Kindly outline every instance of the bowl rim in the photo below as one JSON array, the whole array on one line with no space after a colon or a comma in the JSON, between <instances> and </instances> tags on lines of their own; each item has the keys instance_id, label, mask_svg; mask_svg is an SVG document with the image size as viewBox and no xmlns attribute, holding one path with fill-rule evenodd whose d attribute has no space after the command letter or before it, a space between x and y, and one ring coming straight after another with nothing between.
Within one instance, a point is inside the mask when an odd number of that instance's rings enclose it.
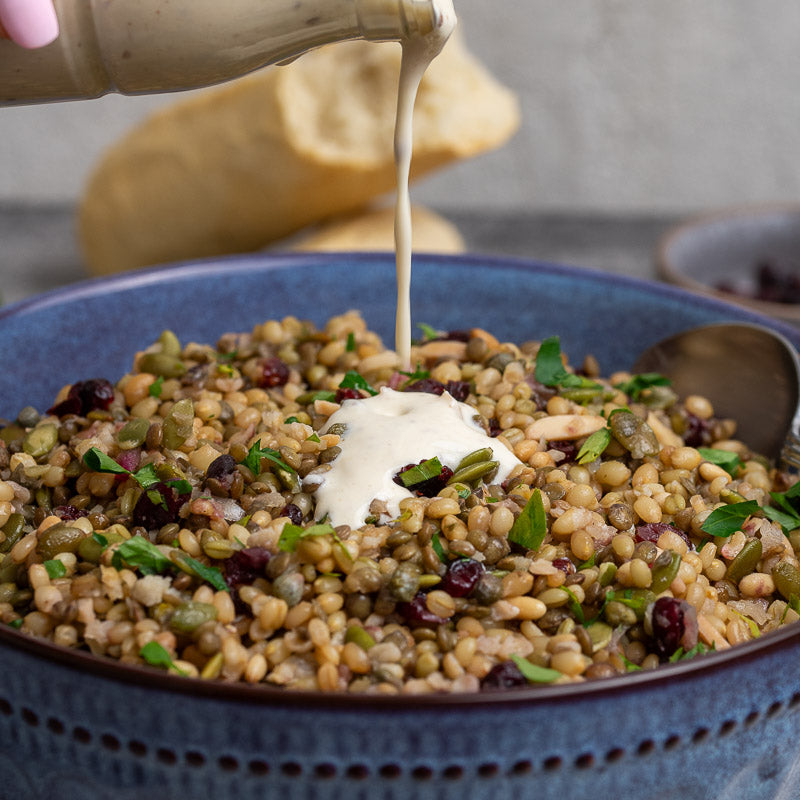
<instances>
[{"instance_id":1,"label":"bowl rim","mask_svg":"<svg viewBox=\"0 0 800 800\"><path fill-rule=\"evenodd\" d=\"M83 650L75 650L24 634L8 626L0 626L0 644L46 660L51 669L66 667L83 675L91 674L117 683L140 686L193 697L260 706L331 708L361 713L369 710L464 709L510 704L525 705L590 699L625 692L657 689L665 683L697 675L715 674L734 663L752 661L793 641L800 642L800 623L793 623L734 647L646 670L581 683L543 684L491 692L413 695L409 694L386 695L335 693L291 690L262 684L229 683L182 677L147 665L127 664ZM388 252L292 253L255 253L186 261L141 269L134 272L90 278L0 307L0 324L24 314L103 293L224 272L231 276L254 268L267 271L304 265L384 261L394 263L394 254ZM465 264L543 272L555 276L584 280L608 286L616 284L659 294L718 311L730 310L737 316L775 329L795 341L799 335L797 328L731 302L726 296L695 295L680 286L572 265L566 265L513 256L482 254L439 254L415 253L413 257L443 265Z\"/></svg>"},{"instance_id":2,"label":"bowl rim","mask_svg":"<svg viewBox=\"0 0 800 800\"><path fill-rule=\"evenodd\" d=\"M699 213L680 222L665 232L657 242L655 250L655 262L657 273L663 280L710 298L714 298L753 310L765 316L782 318L800 322L800 304L771 302L725 292L699 280L675 267L669 254L677 242L699 230L720 223L744 219L754 221L773 216L797 216L800 223L800 204L788 202L777 202L765 204L736 205Z\"/></svg>"}]
</instances>

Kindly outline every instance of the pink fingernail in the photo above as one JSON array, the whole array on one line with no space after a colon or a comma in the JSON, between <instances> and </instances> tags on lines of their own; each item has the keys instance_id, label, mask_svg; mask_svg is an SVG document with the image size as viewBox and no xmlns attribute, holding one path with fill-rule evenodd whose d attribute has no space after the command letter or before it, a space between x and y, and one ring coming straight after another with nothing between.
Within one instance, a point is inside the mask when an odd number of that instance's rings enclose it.
<instances>
[{"instance_id":1,"label":"pink fingernail","mask_svg":"<svg viewBox=\"0 0 800 800\"><path fill-rule=\"evenodd\" d=\"M57 38L59 30L58 20L52 0L0 0L0 21L12 40L21 46L27 48L37 48L47 45Z\"/></svg>"}]
</instances>

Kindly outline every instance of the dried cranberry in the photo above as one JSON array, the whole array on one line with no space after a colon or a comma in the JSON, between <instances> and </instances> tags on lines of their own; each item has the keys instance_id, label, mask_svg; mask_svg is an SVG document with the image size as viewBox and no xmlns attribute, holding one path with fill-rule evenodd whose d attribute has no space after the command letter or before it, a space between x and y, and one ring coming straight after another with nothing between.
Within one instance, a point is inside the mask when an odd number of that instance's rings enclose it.
<instances>
[{"instance_id":1,"label":"dried cranberry","mask_svg":"<svg viewBox=\"0 0 800 800\"><path fill-rule=\"evenodd\" d=\"M222 454L213 460L207 468L205 477L220 480L231 476L236 469L236 460L229 454Z\"/></svg>"},{"instance_id":2,"label":"dried cranberry","mask_svg":"<svg viewBox=\"0 0 800 800\"><path fill-rule=\"evenodd\" d=\"M646 541L656 543L662 534L667 531L670 531L682 538L690 549L695 549L693 544L687 534L683 531L672 525L663 523L644 523L636 526L635 531L634 538L636 542Z\"/></svg>"},{"instance_id":3,"label":"dried cranberry","mask_svg":"<svg viewBox=\"0 0 800 800\"><path fill-rule=\"evenodd\" d=\"M453 475L453 469L443 465L440 474L425 480L406 486L402 479L402 474L425 462L422 461L417 464L409 464L405 466L393 477L393 481L397 484L406 488L418 496L435 497L447 484Z\"/></svg>"},{"instance_id":4,"label":"dried cranberry","mask_svg":"<svg viewBox=\"0 0 800 800\"><path fill-rule=\"evenodd\" d=\"M552 564L554 567L568 575L576 572L575 564L568 558L563 557L553 559Z\"/></svg>"},{"instance_id":5,"label":"dried cranberry","mask_svg":"<svg viewBox=\"0 0 800 800\"><path fill-rule=\"evenodd\" d=\"M693 447L699 447L708 446L712 441L711 424L708 420L702 419L693 414L686 412L687 427L683 434L684 443L688 446Z\"/></svg>"},{"instance_id":6,"label":"dried cranberry","mask_svg":"<svg viewBox=\"0 0 800 800\"><path fill-rule=\"evenodd\" d=\"M271 557L270 551L259 547L251 547L235 552L223 562L223 570L226 582L231 589L241 585L248 585L258 578L264 577L265 568Z\"/></svg>"},{"instance_id":7,"label":"dried cranberry","mask_svg":"<svg viewBox=\"0 0 800 800\"><path fill-rule=\"evenodd\" d=\"M446 386L446 390L456 401L464 402L469 395L471 388L471 384L467 381L454 381L452 380L447 382Z\"/></svg>"},{"instance_id":8,"label":"dried cranberry","mask_svg":"<svg viewBox=\"0 0 800 800\"><path fill-rule=\"evenodd\" d=\"M439 381L431 378L423 378L406 386L402 391L411 392L415 392L428 393L436 395L442 395L446 389L445 385Z\"/></svg>"},{"instance_id":9,"label":"dried cranberry","mask_svg":"<svg viewBox=\"0 0 800 800\"><path fill-rule=\"evenodd\" d=\"M141 458L141 452L137 449L128 450L120 452L116 458L117 463L129 472L133 472L138 469ZM121 480L125 480L128 476L122 475L118 476Z\"/></svg>"},{"instance_id":10,"label":"dried cranberry","mask_svg":"<svg viewBox=\"0 0 800 800\"><path fill-rule=\"evenodd\" d=\"M557 392L555 388L546 386L535 379L534 374L532 373L526 376L526 382L532 389L531 398L536 404L537 410L543 410L546 406L548 400L555 396Z\"/></svg>"},{"instance_id":11,"label":"dried cranberry","mask_svg":"<svg viewBox=\"0 0 800 800\"><path fill-rule=\"evenodd\" d=\"M76 382L71 387L65 400L49 409L47 413L62 416L69 414L80 415L84 416L94 410L107 410L114 399L114 387L108 380L100 378Z\"/></svg>"},{"instance_id":12,"label":"dried cranberry","mask_svg":"<svg viewBox=\"0 0 800 800\"><path fill-rule=\"evenodd\" d=\"M59 517L63 521L72 521L82 517L86 516L86 512L71 505L58 505L53 510L54 515Z\"/></svg>"},{"instance_id":13,"label":"dried cranberry","mask_svg":"<svg viewBox=\"0 0 800 800\"><path fill-rule=\"evenodd\" d=\"M490 418L488 421L488 435L491 437L495 437L499 436L502 432L499 422L496 418Z\"/></svg>"},{"instance_id":14,"label":"dried cranberry","mask_svg":"<svg viewBox=\"0 0 800 800\"><path fill-rule=\"evenodd\" d=\"M132 516L134 525L141 526L148 530L158 529L170 523L177 521L179 511L183 503L183 499L173 487L160 482L150 487L147 491L143 491L134 508Z\"/></svg>"},{"instance_id":15,"label":"dried cranberry","mask_svg":"<svg viewBox=\"0 0 800 800\"><path fill-rule=\"evenodd\" d=\"M562 452L565 456L564 461L567 462L574 461L578 453L578 449L576 445L573 441L565 440L561 440L557 441L553 441L549 442L549 448Z\"/></svg>"},{"instance_id":16,"label":"dried cranberry","mask_svg":"<svg viewBox=\"0 0 800 800\"><path fill-rule=\"evenodd\" d=\"M300 508L296 505L288 502L280 512L280 516L289 518L294 525L300 525L303 520L303 514Z\"/></svg>"},{"instance_id":17,"label":"dried cranberry","mask_svg":"<svg viewBox=\"0 0 800 800\"><path fill-rule=\"evenodd\" d=\"M513 661L509 660L495 665L486 675L481 681L481 690L490 691L520 688L527 685L527 681L517 666Z\"/></svg>"},{"instance_id":18,"label":"dried cranberry","mask_svg":"<svg viewBox=\"0 0 800 800\"><path fill-rule=\"evenodd\" d=\"M281 386L285 385L289 378L289 368L282 360L277 357L269 357L263 363L260 379L258 382L261 387L269 388Z\"/></svg>"},{"instance_id":19,"label":"dried cranberry","mask_svg":"<svg viewBox=\"0 0 800 800\"><path fill-rule=\"evenodd\" d=\"M439 588L456 598L469 596L473 592L484 572L483 564L468 557L451 562Z\"/></svg>"},{"instance_id":20,"label":"dried cranberry","mask_svg":"<svg viewBox=\"0 0 800 800\"><path fill-rule=\"evenodd\" d=\"M418 593L411 601L407 602L399 603L396 608L398 614L406 620L411 626L436 626L441 624L445 624L447 620L431 612L428 608L426 602L426 595L422 593Z\"/></svg>"},{"instance_id":21,"label":"dried cranberry","mask_svg":"<svg viewBox=\"0 0 800 800\"><path fill-rule=\"evenodd\" d=\"M668 597L661 597L654 602L652 612L652 624L653 638L656 650L662 658L670 658L680 646L686 652L692 649L697 644L698 632L698 624L695 608L687 602Z\"/></svg>"},{"instance_id":22,"label":"dried cranberry","mask_svg":"<svg viewBox=\"0 0 800 800\"><path fill-rule=\"evenodd\" d=\"M340 403L347 399L362 399L362 396L358 389L354 388L340 388L336 390L335 402Z\"/></svg>"}]
</instances>

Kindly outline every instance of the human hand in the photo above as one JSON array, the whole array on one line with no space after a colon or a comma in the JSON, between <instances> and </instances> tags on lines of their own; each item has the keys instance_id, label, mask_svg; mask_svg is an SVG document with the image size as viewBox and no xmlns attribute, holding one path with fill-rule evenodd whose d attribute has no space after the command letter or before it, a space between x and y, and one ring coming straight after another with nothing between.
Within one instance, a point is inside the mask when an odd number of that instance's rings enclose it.
<instances>
[{"instance_id":1,"label":"human hand","mask_svg":"<svg viewBox=\"0 0 800 800\"><path fill-rule=\"evenodd\" d=\"M37 48L47 45L56 39L59 31L57 15L52 0L0 0L0 35L11 39L21 46L27 48Z\"/></svg>"}]
</instances>

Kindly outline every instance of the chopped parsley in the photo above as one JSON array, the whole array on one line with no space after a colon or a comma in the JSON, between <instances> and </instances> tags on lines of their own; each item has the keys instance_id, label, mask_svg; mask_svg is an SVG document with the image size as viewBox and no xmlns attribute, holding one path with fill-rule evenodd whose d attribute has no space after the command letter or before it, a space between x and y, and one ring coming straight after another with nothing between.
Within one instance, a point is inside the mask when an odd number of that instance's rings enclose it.
<instances>
[{"instance_id":1,"label":"chopped parsley","mask_svg":"<svg viewBox=\"0 0 800 800\"><path fill-rule=\"evenodd\" d=\"M434 533L431 539L431 546L434 551L441 562L447 564L447 558L440 540L440 536L439 533Z\"/></svg>"},{"instance_id":2,"label":"chopped parsley","mask_svg":"<svg viewBox=\"0 0 800 800\"><path fill-rule=\"evenodd\" d=\"M179 494L191 494L192 486L186 479L173 479L163 480L157 476L155 465L151 463L143 466L135 472L131 472L96 447L92 447L83 455L83 462L91 470L97 472L126 475L132 477L145 491L149 490L158 483L163 483L173 489ZM156 504L163 502L163 497L160 501L151 497Z\"/></svg>"},{"instance_id":3,"label":"chopped parsley","mask_svg":"<svg viewBox=\"0 0 800 800\"><path fill-rule=\"evenodd\" d=\"M737 469L741 465L741 461L739 457L736 453L730 451L714 448L697 448L703 459L724 469L733 477L735 477Z\"/></svg>"},{"instance_id":4,"label":"chopped parsley","mask_svg":"<svg viewBox=\"0 0 800 800\"><path fill-rule=\"evenodd\" d=\"M430 372L422 368L418 362L416 369L412 372L400 371L400 374L406 376L407 380L403 382L402 386L404 387L419 381L430 377Z\"/></svg>"},{"instance_id":5,"label":"chopped parsley","mask_svg":"<svg viewBox=\"0 0 800 800\"><path fill-rule=\"evenodd\" d=\"M418 326L422 332L423 336L423 341L428 341L439 338L439 332L431 326L425 323L418 323Z\"/></svg>"},{"instance_id":6,"label":"chopped parsley","mask_svg":"<svg viewBox=\"0 0 800 800\"><path fill-rule=\"evenodd\" d=\"M8 623L9 627L16 629L20 629L23 624L23 619L24 618L20 617Z\"/></svg>"},{"instance_id":7,"label":"chopped parsley","mask_svg":"<svg viewBox=\"0 0 800 800\"><path fill-rule=\"evenodd\" d=\"M800 527L800 480L785 492L771 492L770 497L775 505L763 507L764 514L771 520L780 524L785 534Z\"/></svg>"},{"instance_id":8,"label":"chopped parsley","mask_svg":"<svg viewBox=\"0 0 800 800\"><path fill-rule=\"evenodd\" d=\"M643 373L634 375L628 380L615 385L615 388L620 390L630 397L632 400L637 401L641 397L642 393L654 386L667 386L671 385L671 381L666 377L658 373Z\"/></svg>"},{"instance_id":9,"label":"chopped parsley","mask_svg":"<svg viewBox=\"0 0 800 800\"><path fill-rule=\"evenodd\" d=\"M55 559L44 561L44 566L50 579L57 579L65 576L67 572L65 564L61 560Z\"/></svg>"},{"instance_id":10,"label":"chopped parsley","mask_svg":"<svg viewBox=\"0 0 800 800\"><path fill-rule=\"evenodd\" d=\"M752 500L743 502L734 503L720 507L712 511L701 527L702 531L714 537L728 537L740 530L743 522L752 515L758 513L761 509L757 501Z\"/></svg>"},{"instance_id":11,"label":"chopped parsley","mask_svg":"<svg viewBox=\"0 0 800 800\"><path fill-rule=\"evenodd\" d=\"M542 543L547 532L546 514L543 503L540 490L535 488L520 515L515 521L508 535L509 540L529 550L538 550Z\"/></svg>"},{"instance_id":12,"label":"chopped parsley","mask_svg":"<svg viewBox=\"0 0 800 800\"><path fill-rule=\"evenodd\" d=\"M144 575L159 574L174 566L172 561L157 547L144 537L137 535L121 543L114 552L112 558L112 566L119 570L128 567L137 569Z\"/></svg>"},{"instance_id":13,"label":"chopped parsley","mask_svg":"<svg viewBox=\"0 0 800 800\"><path fill-rule=\"evenodd\" d=\"M319 523L306 528L290 523L286 523L279 538L278 545L280 551L287 552L294 552L298 543L301 539L313 536L331 535L336 536L333 526L329 523Z\"/></svg>"},{"instance_id":14,"label":"chopped parsley","mask_svg":"<svg viewBox=\"0 0 800 800\"><path fill-rule=\"evenodd\" d=\"M398 474L403 484L407 488L440 475L443 467L436 456Z\"/></svg>"},{"instance_id":15,"label":"chopped parsley","mask_svg":"<svg viewBox=\"0 0 800 800\"><path fill-rule=\"evenodd\" d=\"M212 586L218 591L230 591L227 585L219 568L215 567L207 566L201 562L187 555L183 555L182 560L197 576Z\"/></svg>"},{"instance_id":16,"label":"chopped parsley","mask_svg":"<svg viewBox=\"0 0 800 800\"><path fill-rule=\"evenodd\" d=\"M366 391L370 395L374 396L378 394L378 391L371 386L357 371L348 371L342 380L339 384L339 388L352 388Z\"/></svg>"},{"instance_id":17,"label":"chopped parsley","mask_svg":"<svg viewBox=\"0 0 800 800\"><path fill-rule=\"evenodd\" d=\"M321 441L319 435L316 433L312 433L311 435L307 437L306 441L308 441L316 443L320 443Z\"/></svg>"},{"instance_id":18,"label":"chopped parsley","mask_svg":"<svg viewBox=\"0 0 800 800\"><path fill-rule=\"evenodd\" d=\"M346 344L346 352L354 352L356 349L356 344L355 335L352 331L348 333Z\"/></svg>"},{"instance_id":19,"label":"chopped parsley","mask_svg":"<svg viewBox=\"0 0 800 800\"><path fill-rule=\"evenodd\" d=\"M282 460L278 451L271 448L264 448L260 447L260 442L258 439L250 448L243 462L242 463L256 476L261 473L261 459L267 459L282 469L290 473L295 471L291 467Z\"/></svg>"},{"instance_id":20,"label":"chopped parsley","mask_svg":"<svg viewBox=\"0 0 800 800\"><path fill-rule=\"evenodd\" d=\"M600 388L599 384L589 379L570 373L565 369L561 353L559 337L555 336L543 340L536 357L535 372L535 379L544 385L552 387L577 388Z\"/></svg>"},{"instance_id":21,"label":"chopped parsley","mask_svg":"<svg viewBox=\"0 0 800 800\"><path fill-rule=\"evenodd\" d=\"M160 398L163 389L164 377L162 376L158 376L153 383L151 383L148 389L149 396L156 398Z\"/></svg>"},{"instance_id":22,"label":"chopped parsley","mask_svg":"<svg viewBox=\"0 0 800 800\"><path fill-rule=\"evenodd\" d=\"M154 640L146 644L141 648L139 653L146 663L152 666L162 667L166 669L174 671L183 676L187 675L186 671L181 670L177 667L167 651L161 644Z\"/></svg>"}]
</instances>

